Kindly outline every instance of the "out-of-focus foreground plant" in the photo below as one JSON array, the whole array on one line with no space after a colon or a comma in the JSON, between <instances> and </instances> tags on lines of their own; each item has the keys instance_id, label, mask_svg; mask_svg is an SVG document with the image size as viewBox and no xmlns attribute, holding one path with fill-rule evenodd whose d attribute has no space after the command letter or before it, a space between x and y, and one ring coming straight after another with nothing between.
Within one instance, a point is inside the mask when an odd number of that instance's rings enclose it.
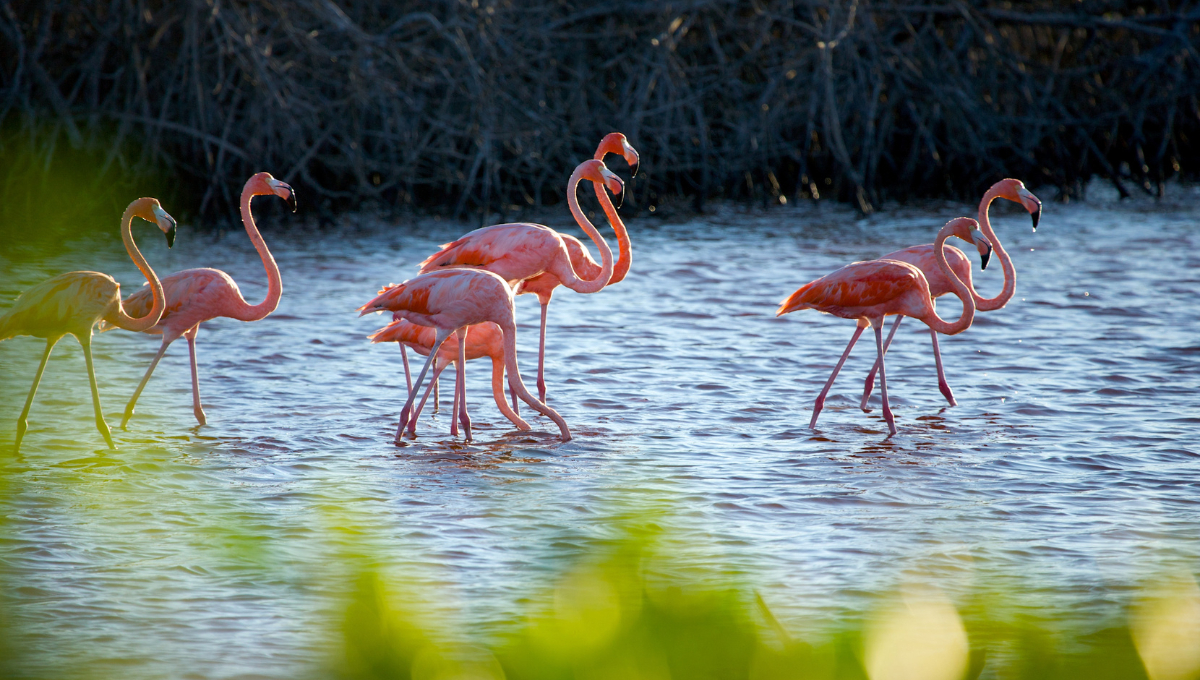
<instances>
[{"instance_id":1,"label":"out-of-focus foreground plant","mask_svg":"<svg viewBox=\"0 0 1200 680\"><path fill-rule=\"evenodd\" d=\"M638 678L943 680L978 678L1185 680L1200 677L1200 592L1190 576L1148 589L1127 618L1079 623L1066 611L1015 606L1021 596L980 593L957 606L933 585L906 584L891 594L881 595L868 613L819 622L802 635L789 632L755 591L716 571L687 571L650 538L629 536L569 569L521 614L504 623L499 634L482 639L422 619L419 606L406 605L377 574L366 570L358 579L341 628L343 656L333 662L335 675L350 679L499 678L541 680L576 678Z\"/></svg>"}]
</instances>

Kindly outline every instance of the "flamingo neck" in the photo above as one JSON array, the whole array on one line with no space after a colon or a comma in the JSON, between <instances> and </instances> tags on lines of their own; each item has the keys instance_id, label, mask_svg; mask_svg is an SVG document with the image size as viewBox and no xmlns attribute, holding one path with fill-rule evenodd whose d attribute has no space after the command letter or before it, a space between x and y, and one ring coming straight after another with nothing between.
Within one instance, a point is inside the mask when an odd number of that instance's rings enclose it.
<instances>
[{"instance_id":1,"label":"flamingo neck","mask_svg":"<svg viewBox=\"0 0 1200 680\"><path fill-rule=\"evenodd\" d=\"M248 185L242 192L240 204L241 218L251 241L262 260L268 279L268 292L266 298L257 305L246 304L235 317L244 321L257 321L267 316L277 309L282 293L282 287L279 269L256 225L251 212L251 200L256 194Z\"/></svg>"},{"instance_id":2,"label":"flamingo neck","mask_svg":"<svg viewBox=\"0 0 1200 680\"><path fill-rule=\"evenodd\" d=\"M945 257L944 244L950 234L948 229L944 228L938 235L934 245L935 256L939 267L954 288L953 292L962 301L963 311L958 320L952 323L947 322L939 317L931 299L928 314L921 320L936 332L948 335L961 333L971 326L976 309L971 290L962 282L950 267Z\"/></svg>"},{"instance_id":3,"label":"flamingo neck","mask_svg":"<svg viewBox=\"0 0 1200 680\"><path fill-rule=\"evenodd\" d=\"M165 308L165 298L161 282L138 248L132 236L131 230L135 207L131 204L122 216L121 235L128 254L151 286L153 303L149 313L139 318L129 317L124 310L123 303L119 300L113 324L122 329L137 332L148 330L158 323Z\"/></svg>"},{"instance_id":4,"label":"flamingo neck","mask_svg":"<svg viewBox=\"0 0 1200 680\"><path fill-rule=\"evenodd\" d=\"M577 223L597 245L601 256L601 272L593 279L581 279L570 265L568 257L567 264L569 270L557 275L563 285L579 293L594 293L604 288L611 278L613 270L613 258L611 250L605 241L583 212L578 203L577 188L583 177L583 168L577 168L570 178L568 186L568 204L571 212ZM602 206L611 206L611 201L607 202L607 196L603 196L601 200ZM598 188L598 196L604 192Z\"/></svg>"},{"instance_id":5,"label":"flamingo neck","mask_svg":"<svg viewBox=\"0 0 1200 680\"><path fill-rule=\"evenodd\" d=\"M606 200L607 196L602 187L596 184L597 195L608 219L616 234L619 248L618 257L613 269L612 276L609 281L608 286L621 282L626 276L631 266L631 244L626 227L610 200ZM595 159L603 161L607 153L598 149ZM605 194L604 198L600 198L601 194Z\"/></svg>"},{"instance_id":6,"label":"flamingo neck","mask_svg":"<svg viewBox=\"0 0 1200 680\"><path fill-rule=\"evenodd\" d=\"M516 329L515 322L511 316L507 318L490 319L500 327L503 341L504 365L510 379L510 385L519 397L537 411L555 422L560 429L562 442L570 441L571 435L565 420L555 411L531 395L525 386L521 378L517 363L516 344Z\"/></svg>"},{"instance_id":7,"label":"flamingo neck","mask_svg":"<svg viewBox=\"0 0 1200 680\"><path fill-rule=\"evenodd\" d=\"M988 215L991 203L997 198L1004 197L1001 190L994 186L983 197L979 206L978 219L981 231L991 242L994 254L999 260L1002 266L1004 283L1002 290L997 296L990 298L984 298L977 296L976 303L980 311L992 311L1004 307L1013 296L1015 292L1015 269L1010 257L992 228Z\"/></svg>"}]
</instances>

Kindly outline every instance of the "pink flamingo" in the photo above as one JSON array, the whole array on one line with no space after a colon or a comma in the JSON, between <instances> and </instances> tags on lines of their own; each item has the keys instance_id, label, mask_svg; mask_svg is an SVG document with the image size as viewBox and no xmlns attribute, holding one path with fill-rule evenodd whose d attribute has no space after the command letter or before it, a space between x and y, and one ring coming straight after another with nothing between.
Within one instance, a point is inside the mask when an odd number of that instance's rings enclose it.
<instances>
[{"instance_id":1,"label":"pink flamingo","mask_svg":"<svg viewBox=\"0 0 1200 680\"><path fill-rule=\"evenodd\" d=\"M260 172L248 179L241 195L241 215L244 226L265 267L268 279L268 292L264 301L253 306L245 301L235 281L226 272L208 268L188 269L166 277L161 281L166 297L166 309L158 322L145 329L138 329L145 333L162 335L162 343L126 407L122 422L123 429L133 415L136 402L169 345L182 335L186 337L189 345L194 413L199 425L206 425L206 418L201 404L196 353L196 340L200 323L219 317L227 317L245 321L256 321L266 317L277 308L282 292L280 272L255 223L251 211L251 200L254 196L275 195L285 199L292 211L297 210L294 189L265 172ZM140 310L149 306L150 296L144 287L125 300L126 308Z\"/></svg>"},{"instance_id":2,"label":"pink flamingo","mask_svg":"<svg viewBox=\"0 0 1200 680\"><path fill-rule=\"evenodd\" d=\"M128 254L149 283L152 302L148 309L132 313L122 304L119 284L110 276L99 272L80 271L61 274L37 285L22 294L13 306L0 319L0 341L23 334L46 339L46 346L17 425L15 452L19 453L22 440L27 430L27 417L53 347L66 334L74 335L83 348L91 389L96 425L110 449L115 449L110 430L104 419L95 376L91 348L92 328L99 322L134 331L143 331L158 322L164 308L164 296L162 284L137 247L131 234L132 220L135 216L154 223L165 233L169 249L173 245L177 223L154 198L140 198L129 204L122 217L121 235Z\"/></svg>"},{"instance_id":3,"label":"pink flamingo","mask_svg":"<svg viewBox=\"0 0 1200 680\"><path fill-rule=\"evenodd\" d=\"M420 264L422 273L446 266L472 266L496 272L518 286L517 294L537 294L541 308L537 386L540 399L545 402L546 386L544 375L546 326L548 307L554 288L563 285L579 293L593 293L624 279L631 265L631 245L627 230L616 209L598 183L593 189L617 237L620 258L611 267L611 277L607 276L606 246L599 241L594 229L578 207L573 181L569 183L568 202L576 221L600 247L602 264L596 264L578 238L556 232L542 225L516 224L495 225L476 230L451 243L443 245L441 250ZM636 174L640 158L622 133L610 133L599 143L593 160L600 161L609 153L621 154ZM545 265L551 258L564 261L553 268ZM566 260L561 257L560 244L566 248ZM555 236L547 239L545 232Z\"/></svg>"},{"instance_id":4,"label":"pink flamingo","mask_svg":"<svg viewBox=\"0 0 1200 680\"><path fill-rule=\"evenodd\" d=\"M814 428L827 394L856 341L869 324L875 331L884 416L888 424L890 436L896 434L894 419L888 402L882 338L882 328L885 315L903 315L917 318L938 332L950 335L959 333L970 327L975 313L974 301L967 286L956 278L946 259L943 247L947 238L952 235L974 243L972 228L978 225L974 219L964 217L951 220L939 232L934 244L936 260L942 273L952 281L954 294L963 301L964 310L957 322L949 323L937 316L928 282L920 269L908 263L884 259L852 263L824 277L804 285L782 302L776 316L809 308L844 318L857 320L856 330L815 403L810 428Z\"/></svg>"},{"instance_id":5,"label":"pink flamingo","mask_svg":"<svg viewBox=\"0 0 1200 680\"><path fill-rule=\"evenodd\" d=\"M996 310L1005 306L1015 292L1015 269L1010 258L992 229L988 215L990 204L998 197L1021 204L1031 214L1034 232L1040 220L1041 201L1026 189L1021 181L1014 179L1004 179L993 185L981 200L978 211L981 236L975 239L981 256L981 269L986 269L989 255L993 247L1003 267L1004 285L1001 293L992 298L982 298L974 289L969 263L959 250L951 246L947 247L947 257L957 277L963 281L970 291L977 310L984 312ZM940 271L936 264L933 243L899 250L878 258L907 262L916 266L925 274L934 298L953 292L952 284ZM945 378L936 331L930 330L939 388L951 406L958 405ZM874 386L875 376L879 366L877 361L866 378L860 408L865 410ZM884 354L888 350L903 317L897 316L884 344Z\"/></svg>"},{"instance_id":6,"label":"pink flamingo","mask_svg":"<svg viewBox=\"0 0 1200 680\"><path fill-rule=\"evenodd\" d=\"M470 327L465 354L467 361L485 357L492 360L492 390L494 399L501 413L521 430L530 430L530 426L509 407L504 396L504 371L503 336L497 324L489 322ZM423 356L428 355L436 340L436 329L415 324L403 318L400 313L396 313L394 322L369 337L373 343L396 342L409 347ZM448 365L457 361L458 349L457 336L449 336L442 345L434 361L431 382L411 418L407 418L409 433L415 436L416 423L433 387L440 374ZM455 407L451 422L451 436L457 436L458 419L463 419L464 430L468 428L470 420L466 412L458 412L459 399L456 384ZM406 379L410 392L412 385L406 362Z\"/></svg>"},{"instance_id":7,"label":"pink flamingo","mask_svg":"<svg viewBox=\"0 0 1200 680\"><path fill-rule=\"evenodd\" d=\"M383 288L378 296L359 308L360 316L372 312L389 311L398 312L406 319L416 324L436 329L430 352L401 412L403 416L410 413L417 394L433 361L445 340L452 334L458 335L457 382L464 386L468 327L490 321L499 326L502 336L505 367L511 385L519 397L559 426L563 443L569 441L571 436L566 423L558 413L529 394L520 377L516 353L516 332L513 291L504 279L490 271L466 268L457 268L422 274L402 284ZM466 413L465 390L456 390L459 413ZM401 417L394 442L400 444L406 421ZM463 422L467 441L471 441L470 420Z\"/></svg>"}]
</instances>

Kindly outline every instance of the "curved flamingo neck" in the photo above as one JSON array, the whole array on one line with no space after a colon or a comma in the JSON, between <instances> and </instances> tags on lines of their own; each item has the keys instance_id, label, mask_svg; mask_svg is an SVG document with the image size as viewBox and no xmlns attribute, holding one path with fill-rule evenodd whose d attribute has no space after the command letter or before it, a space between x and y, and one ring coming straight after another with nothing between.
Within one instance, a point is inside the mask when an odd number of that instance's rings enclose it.
<instances>
[{"instance_id":1,"label":"curved flamingo neck","mask_svg":"<svg viewBox=\"0 0 1200 680\"><path fill-rule=\"evenodd\" d=\"M511 388L516 392L518 396L535 410L554 421L560 429L562 442L570 441L571 435L565 420L555 411L531 395L525 386L521 378L517 363L516 346L516 329L515 322L511 317L507 318L491 318L500 328L502 333L503 349L505 369L509 377Z\"/></svg>"},{"instance_id":2,"label":"curved flamingo neck","mask_svg":"<svg viewBox=\"0 0 1200 680\"><path fill-rule=\"evenodd\" d=\"M943 228L939 233L934 245L936 259L939 267L950 282L954 289L954 294L962 301L963 311L958 320L952 323L948 323L937 315L936 310L931 299L927 315L920 319L933 330L939 333L950 335L961 333L971 326L976 309L971 290L957 276L949 265L945 256L944 245L950 235L949 228Z\"/></svg>"},{"instance_id":3,"label":"curved flamingo neck","mask_svg":"<svg viewBox=\"0 0 1200 680\"><path fill-rule=\"evenodd\" d=\"M242 192L240 204L241 218L252 243L261 258L268 277L268 292L265 300L256 305L245 304L235 318L245 321L257 321L267 316L277 309L282 293L282 287L279 269L256 225L251 212L251 199L256 195L264 195L256 192L248 185Z\"/></svg>"},{"instance_id":4,"label":"curved flamingo neck","mask_svg":"<svg viewBox=\"0 0 1200 680\"><path fill-rule=\"evenodd\" d=\"M1015 293L1015 269L1010 257L992 228L988 215L991 203L997 198L1004 197L1002 191L997 185L993 185L983 197L979 206L978 219L981 231L991 242L994 253L1001 263L1004 281L1002 290L997 296L990 298L977 297L976 303L980 311L992 311L1004 307Z\"/></svg>"},{"instance_id":5,"label":"curved flamingo neck","mask_svg":"<svg viewBox=\"0 0 1200 680\"><path fill-rule=\"evenodd\" d=\"M568 204L571 212L577 223L596 244L600 252L602 262L600 274L592 279L581 279L571 266L568 258L567 265L571 270L556 274L564 286L580 293L594 293L604 288L611 278L613 270L613 258L611 250L605 241L583 212L578 203L577 188L583 177L584 168L580 167L571 176L568 186ZM611 206L611 201L607 201L607 196L603 196L601 200L602 206ZM598 186L598 196L604 193Z\"/></svg>"},{"instance_id":6,"label":"curved flamingo neck","mask_svg":"<svg viewBox=\"0 0 1200 680\"><path fill-rule=\"evenodd\" d=\"M631 266L631 244L626 227L606 193L600 185L596 185L595 188L607 218L613 228L617 238L619 251L608 286L621 282L626 276ZM602 161L606 153L598 149L595 159Z\"/></svg>"},{"instance_id":7,"label":"curved flamingo neck","mask_svg":"<svg viewBox=\"0 0 1200 680\"><path fill-rule=\"evenodd\" d=\"M158 323L165 308L165 297L161 282L136 245L131 232L135 208L132 203L122 215L121 233L124 244L129 255L151 286L153 303L149 313L139 318L129 317L124 310L123 303L119 300L113 324L122 329L137 332L148 330Z\"/></svg>"}]
</instances>

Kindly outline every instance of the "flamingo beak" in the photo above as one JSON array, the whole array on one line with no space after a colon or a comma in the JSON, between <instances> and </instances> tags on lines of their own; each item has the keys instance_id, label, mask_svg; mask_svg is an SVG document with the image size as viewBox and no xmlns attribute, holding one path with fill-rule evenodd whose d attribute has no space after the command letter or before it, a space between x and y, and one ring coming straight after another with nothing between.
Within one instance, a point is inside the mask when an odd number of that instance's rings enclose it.
<instances>
[{"instance_id":1,"label":"flamingo beak","mask_svg":"<svg viewBox=\"0 0 1200 680\"><path fill-rule=\"evenodd\" d=\"M1036 212L1031 212L1032 224L1032 229L1036 232L1039 223L1041 211L1041 206L1039 202Z\"/></svg>"},{"instance_id":2,"label":"flamingo beak","mask_svg":"<svg viewBox=\"0 0 1200 680\"><path fill-rule=\"evenodd\" d=\"M156 223L163 232L167 241L168 248L172 249L177 231L177 225L176 220L167 213L160 207L155 206L154 211L155 218Z\"/></svg>"},{"instance_id":3,"label":"flamingo beak","mask_svg":"<svg viewBox=\"0 0 1200 680\"><path fill-rule=\"evenodd\" d=\"M640 163L640 158L636 150L627 142L623 142L623 156L632 170L632 177L636 177Z\"/></svg>"},{"instance_id":4,"label":"flamingo beak","mask_svg":"<svg viewBox=\"0 0 1200 680\"><path fill-rule=\"evenodd\" d=\"M1033 232L1036 232L1040 219L1042 204L1039 199L1026 189L1022 188L1017 192L1022 204L1031 215Z\"/></svg>"},{"instance_id":5,"label":"flamingo beak","mask_svg":"<svg viewBox=\"0 0 1200 680\"><path fill-rule=\"evenodd\" d=\"M616 207L620 208L623 203L624 191L624 184L622 180L610 171L605 171L603 174L605 184L610 193L617 199Z\"/></svg>"},{"instance_id":6,"label":"flamingo beak","mask_svg":"<svg viewBox=\"0 0 1200 680\"><path fill-rule=\"evenodd\" d=\"M297 203L294 189L286 183L271 178L269 182L272 189L276 195L284 199L293 213L297 212Z\"/></svg>"},{"instance_id":7,"label":"flamingo beak","mask_svg":"<svg viewBox=\"0 0 1200 680\"><path fill-rule=\"evenodd\" d=\"M980 254L981 266L981 270L986 270L992 253L992 248L989 244L985 253Z\"/></svg>"}]
</instances>

